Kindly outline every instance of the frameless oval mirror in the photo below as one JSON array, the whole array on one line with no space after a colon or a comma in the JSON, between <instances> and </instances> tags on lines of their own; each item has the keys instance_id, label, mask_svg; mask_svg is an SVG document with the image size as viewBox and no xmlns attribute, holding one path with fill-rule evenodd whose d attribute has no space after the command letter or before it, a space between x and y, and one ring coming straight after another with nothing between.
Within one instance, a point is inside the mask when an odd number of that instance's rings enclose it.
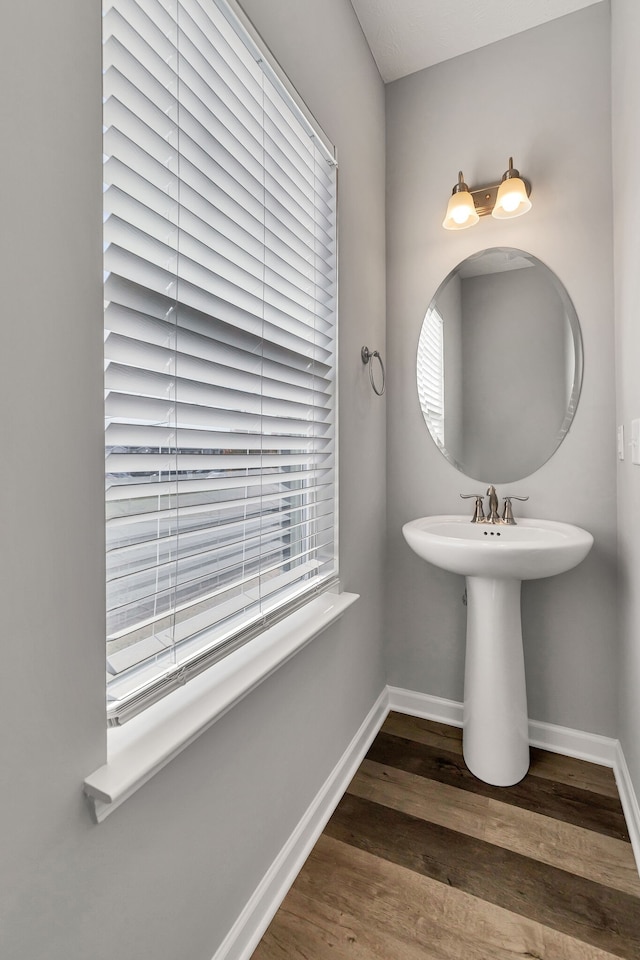
<instances>
[{"instance_id":1,"label":"frameless oval mirror","mask_svg":"<svg viewBox=\"0 0 640 960\"><path fill-rule=\"evenodd\" d=\"M433 440L446 458L468 477L495 483L515 482L533 473L551 457L570 428L580 393L583 366L582 343L577 315L567 291L554 273L535 256L514 248L492 248L474 254L458 265L443 281L429 305L420 334L417 359L417 383L422 412Z\"/></svg>"}]
</instances>

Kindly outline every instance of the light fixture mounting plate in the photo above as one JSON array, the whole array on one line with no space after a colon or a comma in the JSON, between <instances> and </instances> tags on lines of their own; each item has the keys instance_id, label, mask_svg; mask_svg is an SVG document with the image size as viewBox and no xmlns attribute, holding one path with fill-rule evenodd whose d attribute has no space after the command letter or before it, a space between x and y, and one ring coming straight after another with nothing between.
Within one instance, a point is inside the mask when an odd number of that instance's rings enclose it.
<instances>
[{"instance_id":1,"label":"light fixture mounting plate","mask_svg":"<svg viewBox=\"0 0 640 960\"><path fill-rule=\"evenodd\" d=\"M476 212L480 216L490 215L496 203L498 189L500 185L499 183L476 188L469 191L473 200Z\"/></svg>"}]
</instances>

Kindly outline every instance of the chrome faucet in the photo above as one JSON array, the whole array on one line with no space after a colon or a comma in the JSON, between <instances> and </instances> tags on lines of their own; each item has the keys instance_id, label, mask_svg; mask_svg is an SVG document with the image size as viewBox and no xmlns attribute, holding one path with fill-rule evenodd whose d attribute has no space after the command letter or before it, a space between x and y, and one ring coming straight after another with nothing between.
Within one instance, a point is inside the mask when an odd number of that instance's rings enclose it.
<instances>
[{"instance_id":1,"label":"chrome faucet","mask_svg":"<svg viewBox=\"0 0 640 960\"><path fill-rule=\"evenodd\" d=\"M471 522L476 523L515 525L512 508L512 500L526 501L530 498L526 496L508 495L504 497L504 502L502 516L498 514L499 502L496 490L494 485L490 485L486 492L489 499L488 504L489 514L485 517L483 505L483 494L459 494L462 499L475 499L474 513Z\"/></svg>"},{"instance_id":2,"label":"chrome faucet","mask_svg":"<svg viewBox=\"0 0 640 960\"><path fill-rule=\"evenodd\" d=\"M501 522L498 513L498 506L499 504L495 486L490 485L486 492L489 498L489 515L486 522L493 524Z\"/></svg>"}]
</instances>

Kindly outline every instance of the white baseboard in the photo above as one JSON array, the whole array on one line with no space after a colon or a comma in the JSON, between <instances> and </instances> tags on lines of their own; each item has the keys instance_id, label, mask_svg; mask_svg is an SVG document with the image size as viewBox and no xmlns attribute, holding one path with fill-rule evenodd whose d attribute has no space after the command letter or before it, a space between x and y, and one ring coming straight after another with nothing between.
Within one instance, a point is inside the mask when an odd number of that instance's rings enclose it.
<instances>
[{"instance_id":1,"label":"white baseboard","mask_svg":"<svg viewBox=\"0 0 640 960\"><path fill-rule=\"evenodd\" d=\"M529 741L531 745L550 751L604 765L614 767L617 741L612 739L551 724L529 720ZM407 714L424 718L459 727L463 726L463 703L395 687L388 687L390 709Z\"/></svg>"},{"instance_id":2,"label":"white baseboard","mask_svg":"<svg viewBox=\"0 0 640 960\"><path fill-rule=\"evenodd\" d=\"M636 862L640 873L640 806L633 785L628 767L619 741L618 740L614 765L614 772L622 806Z\"/></svg>"},{"instance_id":3,"label":"white baseboard","mask_svg":"<svg viewBox=\"0 0 640 960\"><path fill-rule=\"evenodd\" d=\"M529 741L531 746L538 747L548 751L583 760L609 767L614 767L616 754L617 740L586 732L538 721L529 720Z\"/></svg>"},{"instance_id":4,"label":"white baseboard","mask_svg":"<svg viewBox=\"0 0 640 960\"><path fill-rule=\"evenodd\" d=\"M213 960L246 960L250 957L304 863L362 761L388 713L389 697L385 688L342 756L258 886L216 953Z\"/></svg>"},{"instance_id":5,"label":"white baseboard","mask_svg":"<svg viewBox=\"0 0 640 960\"><path fill-rule=\"evenodd\" d=\"M388 685L389 709L405 714L435 721L462 728L463 722L463 707L462 703Z\"/></svg>"},{"instance_id":6,"label":"white baseboard","mask_svg":"<svg viewBox=\"0 0 640 960\"><path fill-rule=\"evenodd\" d=\"M388 685L383 691L342 756L258 886L216 953L213 960L248 960L252 954L350 782L390 710L459 727L463 725L463 707L462 703ZM529 744L551 751L613 768L637 864L640 872L640 808L619 741L597 735L536 721L529 721Z\"/></svg>"}]
</instances>

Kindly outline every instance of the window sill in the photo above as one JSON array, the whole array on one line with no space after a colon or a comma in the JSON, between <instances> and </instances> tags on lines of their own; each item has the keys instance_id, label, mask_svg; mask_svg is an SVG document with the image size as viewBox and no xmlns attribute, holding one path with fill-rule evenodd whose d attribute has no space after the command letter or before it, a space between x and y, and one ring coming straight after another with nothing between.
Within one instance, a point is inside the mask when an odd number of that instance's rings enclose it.
<instances>
[{"instance_id":1,"label":"window sill","mask_svg":"<svg viewBox=\"0 0 640 960\"><path fill-rule=\"evenodd\" d=\"M84 791L89 801L95 822L100 822L252 690L325 629L340 618L359 596L351 593L327 593L319 596L213 666L121 727L110 728L108 732L108 762L84 780Z\"/></svg>"}]
</instances>

